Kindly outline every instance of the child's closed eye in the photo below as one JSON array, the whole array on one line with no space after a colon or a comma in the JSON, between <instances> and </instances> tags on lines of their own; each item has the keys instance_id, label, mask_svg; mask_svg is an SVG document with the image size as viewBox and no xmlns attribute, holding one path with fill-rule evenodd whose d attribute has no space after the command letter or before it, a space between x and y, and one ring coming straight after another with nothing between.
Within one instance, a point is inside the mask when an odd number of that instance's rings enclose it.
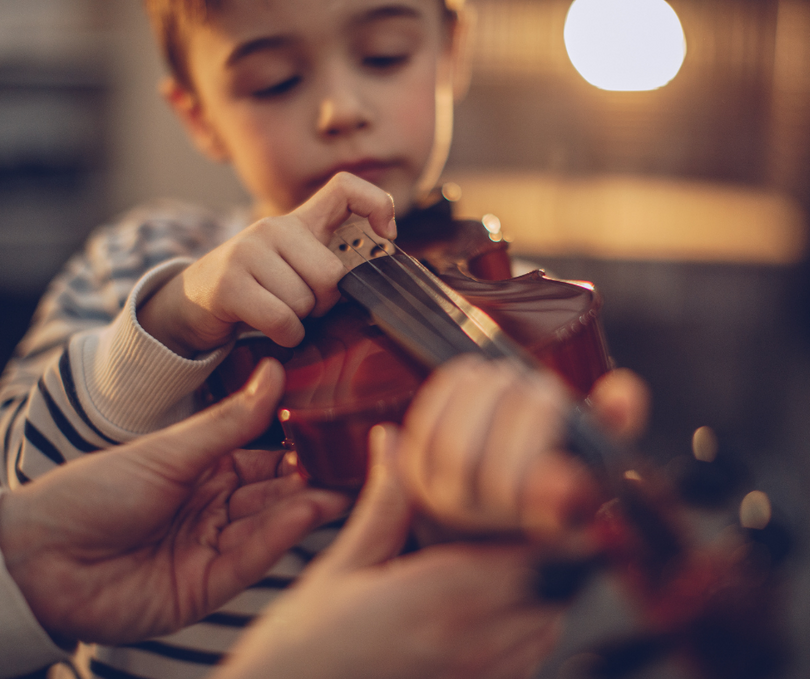
<instances>
[{"instance_id":1,"label":"child's closed eye","mask_svg":"<svg viewBox=\"0 0 810 679\"><path fill-rule=\"evenodd\" d=\"M302 76L296 75L275 84L252 91L252 97L260 99L267 99L277 97L287 93L297 86L302 80Z\"/></svg>"},{"instance_id":2,"label":"child's closed eye","mask_svg":"<svg viewBox=\"0 0 810 679\"><path fill-rule=\"evenodd\" d=\"M405 64L410 60L410 53L402 53L400 54L391 54L369 55L365 56L362 61L363 65L376 70L385 70L392 69Z\"/></svg>"}]
</instances>

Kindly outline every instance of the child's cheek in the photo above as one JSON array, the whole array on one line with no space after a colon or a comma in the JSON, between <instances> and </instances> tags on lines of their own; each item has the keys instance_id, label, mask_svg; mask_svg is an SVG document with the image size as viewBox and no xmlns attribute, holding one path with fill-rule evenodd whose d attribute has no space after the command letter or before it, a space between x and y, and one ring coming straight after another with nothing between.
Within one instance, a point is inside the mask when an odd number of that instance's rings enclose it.
<instances>
[{"instance_id":1,"label":"child's cheek","mask_svg":"<svg viewBox=\"0 0 810 679\"><path fill-rule=\"evenodd\" d=\"M411 149L422 152L429 151L432 146L435 129L436 101L435 92L432 81L429 85L420 83L421 87L409 89L409 96L401 98L394 110L398 128Z\"/></svg>"}]
</instances>

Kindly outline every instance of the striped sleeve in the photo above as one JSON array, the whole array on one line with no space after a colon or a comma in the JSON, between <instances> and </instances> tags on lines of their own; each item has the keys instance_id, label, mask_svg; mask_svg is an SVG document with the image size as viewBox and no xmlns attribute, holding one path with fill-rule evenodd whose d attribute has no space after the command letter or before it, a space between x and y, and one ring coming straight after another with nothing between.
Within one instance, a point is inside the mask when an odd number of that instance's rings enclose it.
<instances>
[{"instance_id":1,"label":"striped sleeve","mask_svg":"<svg viewBox=\"0 0 810 679\"><path fill-rule=\"evenodd\" d=\"M192 361L176 356L138 326L135 310L138 302L189 263L225 240L233 228L231 223L201 210L169 202L133 211L118 223L100 229L91 237L84 252L73 257L51 285L37 308L31 327L0 378L0 439L3 443L2 485L13 487L44 473L68 459L122 442L188 416L196 407L192 394L224 355L226 348Z\"/></svg>"}]
</instances>

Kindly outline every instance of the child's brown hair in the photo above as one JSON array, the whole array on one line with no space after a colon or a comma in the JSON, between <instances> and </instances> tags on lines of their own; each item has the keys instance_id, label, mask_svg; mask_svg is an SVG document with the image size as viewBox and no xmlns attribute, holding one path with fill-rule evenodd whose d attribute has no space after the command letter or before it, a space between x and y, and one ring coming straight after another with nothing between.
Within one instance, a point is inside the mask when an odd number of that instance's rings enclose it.
<instances>
[{"instance_id":1,"label":"child's brown hair","mask_svg":"<svg viewBox=\"0 0 810 679\"><path fill-rule=\"evenodd\" d=\"M144 0L144 6L167 65L172 75L186 89L193 89L186 59L185 39L189 26L204 24L210 16L222 8L228 0ZM453 17L466 0L441 0L448 14Z\"/></svg>"}]
</instances>

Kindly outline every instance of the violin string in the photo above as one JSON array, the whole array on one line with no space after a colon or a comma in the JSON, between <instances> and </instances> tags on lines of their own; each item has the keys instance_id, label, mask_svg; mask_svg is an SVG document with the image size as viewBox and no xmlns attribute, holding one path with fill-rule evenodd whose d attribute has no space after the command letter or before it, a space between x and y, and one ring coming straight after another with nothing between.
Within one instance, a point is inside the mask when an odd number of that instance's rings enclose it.
<instances>
[{"instance_id":1,"label":"violin string","mask_svg":"<svg viewBox=\"0 0 810 679\"><path fill-rule=\"evenodd\" d=\"M438 303L449 316L464 319L455 321L462 329L469 328L469 324L490 341L495 340L485 328L480 315L482 312L433 274L422 264L417 260L411 257L394 243L391 243L397 251L405 256L405 260L422 275L414 276L404 265L400 260L395 259L399 266L404 268L418 286ZM465 329L465 334L471 336L469 330Z\"/></svg>"},{"instance_id":2,"label":"violin string","mask_svg":"<svg viewBox=\"0 0 810 679\"><path fill-rule=\"evenodd\" d=\"M351 269L348 273L350 274L367 289L384 305L398 314L405 320L409 318L407 314L391 300L387 297L383 295L367 281L357 273L355 269ZM373 268L379 276L391 284L395 289L399 286L383 271L375 264L373 259L368 259L351 243L346 240L342 235L338 234L339 238L359 256ZM400 290L405 297L407 293L403 290ZM372 240L377 246L379 244ZM418 303L417 299L412 301Z\"/></svg>"},{"instance_id":3,"label":"violin string","mask_svg":"<svg viewBox=\"0 0 810 679\"><path fill-rule=\"evenodd\" d=\"M435 316L435 312L429 309L374 263L374 259L368 259L351 243L345 240L342 235L337 235L350 247L385 280L408 300L420 308L424 315ZM411 281L415 283L446 312L450 315L450 309L445 300L438 298L436 293L420 283L421 282L402 262L392 255L369 234L363 230L360 231L383 252ZM388 242L410 263L415 262L412 258L394 243L390 241ZM377 290L373 289L374 294L386 304L392 303ZM366 286L371 286L352 270L351 273ZM425 268L424 272L430 275Z\"/></svg>"},{"instance_id":4,"label":"violin string","mask_svg":"<svg viewBox=\"0 0 810 679\"><path fill-rule=\"evenodd\" d=\"M449 346L452 355L468 351L473 347L490 358L510 357L516 359L526 367L533 367L534 363L491 319L429 271L419 262L392 242L388 241L402 257L395 257L370 234L355 224L354 227L385 253L407 279L413 283L441 310L442 314L427 307L367 258L339 233L339 237L376 271L410 301L416 304L423 320L432 326L434 332L429 337L434 343L442 342ZM465 341L458 342L456 333L461 333ZM381 294L375 290L374 295Z\"/></svg>"},{"instance_id":5,"label":"violin string","mask_svg":"<svg viewBox=\"0 0 810 679\"><path fill-rule=\"evenodd\" d=\"M420 315L423 321L431 326L434 331L429 338L435 340L439 337L447 341L443 328L438 320L440 316L417 298L378 266L373 259L369 259L341 234L335 234L364 261L368 263L379 276L387 282L413 306ZM353 270L348 272L367 289L378 300L387 308L395 313L414 332L413 323L415 319L378 290L372 286ZM386 251L387 249L361 228L362 233L404 272L409 279L418 283L413 274L395 257ZM446 313L446 301L443 306L429 291L420 286ZM410 262L411 257L399 249L400 253L404 255ZM391 243L394 247L398 249L396 245Z\"/></svg>"},{"instance_id":6,"label":"violin string","mask_svg":"<svg viewBox=\"0 0 810 679\"><path fill-rule=\"evenodd\" d=\"M389 241L397 253L403 256L401 260L388 253L386 248L376 241L374 237L356 224L358 230L392 259L397 267L429 297L443 311L453 324L477 346L484 352L483 340L501 355L517 359L528 367L534 367L534 361L528 358L525 352L514 344L489 317L442 281L417 260L409 255L394 242ZM373 260L369 260L361 253L355 250L360 257L373 264ZM406 262L415 272L407 267ZM441 328L436 328L441 333Z\"/></svg>"},{"instance_id":7,"label":"violin string","mask_svg":"<svg viewBox=\"0 0 810 679\"><path fill-rule=\"evenodd\" d=\"M624 458L623 451L616 450L590 421L590 417L586 409L577 408L571 413L567 425L570 449L584 459L594 471L607 481L611 487L618 487L615 477L615 470L629 467L615 466L616 462ZM521 349L513 350L510 346L505 355L517 360L522 369L535 370L536 364ZM396 285L394 281L374 263L373 259L369 259L340 234L335 234L365 262L369 263L383 278ZM383 246L364 230L359 230L412 279L416 278L406 267ZM351 269L349 272L387 306L393 305L394 311L399 312L399 308L355 272ZM396 251L403 255L406 261L414 263L427 274L427 281L436 278L420 263L401 249L395 243L391 242ZM450 288L453 297L459 297L468 307L476 308ZM447 287L441 280L436 279L442 286ZM425 290L432 297L431 291ZM607 464L611 459L614 464ZM405 313L407 323L409 319ZM462 313L467 313L461 308Z\"/></svg>"}]
</instances>

